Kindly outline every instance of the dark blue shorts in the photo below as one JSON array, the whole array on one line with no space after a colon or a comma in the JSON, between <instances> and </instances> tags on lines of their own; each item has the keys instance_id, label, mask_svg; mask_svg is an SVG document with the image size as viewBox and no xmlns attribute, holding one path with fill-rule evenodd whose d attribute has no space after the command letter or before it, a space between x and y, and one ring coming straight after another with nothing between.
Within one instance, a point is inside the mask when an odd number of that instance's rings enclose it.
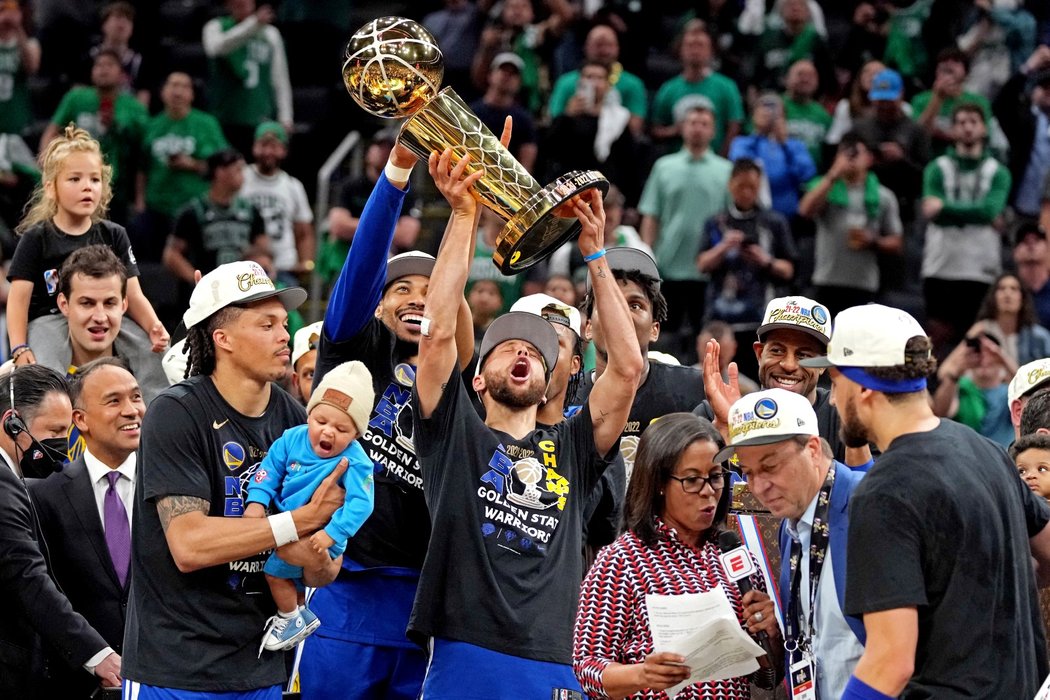
<instances>
[{"instance_id":1,"label":"dark blue shorts","mask_svg":"<svg viewBox=\"0 0 1050 700\"><path fill-rule=\"evenodd\" d=\"M555 690L575 691L585 697L570 665L539 661L505 654L462 642L435 638L431 660L423 686L422 700L550 700Z\"/></svg>"},{"instance_id":2,"label":"dark blue shorts","mask_svg":"<svg viewBox=\"0 0 1050 700\"><path fill-rule=\"evenodd\" d=\"M305 640L299 663L300 688L302 700L414 700L418 697L426 666L426 656L420 648L379 646L314 635Z\"/></svg>"},{"instance_id":3,"label":"dark blue shorts","mask_svg":"<svg viewBox=\"0 0 1050 700\"><path fill-rule=\"evenodd\" d=\"M281 686L277 685L249 691L231 692L208 692L156 687L143 684L125 679L123 687L123 700L281 700L282 695Z\"/></svg>"}]
</instances>

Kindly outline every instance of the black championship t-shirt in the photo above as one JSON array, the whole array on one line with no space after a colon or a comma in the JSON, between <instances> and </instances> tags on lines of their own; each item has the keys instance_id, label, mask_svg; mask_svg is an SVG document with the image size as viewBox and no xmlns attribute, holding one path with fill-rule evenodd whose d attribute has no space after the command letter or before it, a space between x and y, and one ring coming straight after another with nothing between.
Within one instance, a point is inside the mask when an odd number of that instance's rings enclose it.
<instances>
[{"instance_id":1,"label":"black championship t-shirt","mask_svg":"<svg viewBox=\"0 0 1050 700\"><path fill-rule=\"evenodd\" d=\"M93 224L83 235L70 235L60 230L50 221L31 227L19 238L8 273L8 279L12 281L19 279L29 281L34 285L29 308L29 320L58 312L56 299L59 285L58 271L67 257L76 250L93 245L105 245L110 248L125 266L128 277L137 277L139 273L136 260L125 228L111 221L104 220Z\"/></svg>"},{"instance_id":2,"label":"black championship t-shirt","mask_svg":"<svg viewBox=\"0 0 1050 700\"><path fill-rule=\"evenodd\" d=\"M418 434L417 449L435 533L425 562L409 626L411 638L437 637L461 641L519 657L564 664L571 663L572 634L582 573L582 506L608 462L597 455L589 410L586 406L573 417L553 427L537 429L520 440L486 426L471 405L458 369L452 371L446 390L429 420L416 419Z\"/></svg>"},{"instance_id":3,"label":"black championship t-shirt","mask_svg":"<svg viewBox=\"0 0 1050 700\"><path fill-rule=\"evenodd\" d=\"M348 542L343 561L348 568L393 566L418 569L422 567L431 531L430 521L422 488L422 476L413 441L413 410L412 389L416 369L410 364L398 362L395 356L395 336L378 319L370 319L359 333L346 341L332 342L322 333L313 385L318 386L326 373L343 362L358 360L365 364L372 375L375 400L367 431L361 441L369 457L380 471L375 476L374 508L372 514Z\"/></svg>"},{"instance_id":4,"label":"black championship t-shirt","mask_svg":"<svg viewBox=\"0 0 1050 700\"><path fill-rule=\"evenodd\" d=\"M261 569L269 553L185 574L178 572L157 515L156 500L167 495L184 495L205 499L210 503L209 516L242 517L248 483L273 442L288 428L305 422L305 409L276 385L271 385L271 399L263 416L251 419L235 411L218 393L210 377L198 376L169 388L152 401L144 419L133 518L133 581L124 646L123 669L126 678L151 685L198 691L242 691L275 685L285 681L284 655L264 652L260 659L257 650L265 622L276 610Z\"/></svg>"},{"instance_id":5,"label":"black championship t-shirt","mask_svg":"<svg viewBox=\"0 0 1050 700\"><path fill-rule=\"evenodd\" d=\"M1050 518L1050 508L1023 483L1003 449L962 425L943 419L936 430L901 436L894 440L855 490L850 501L846 612L853 615L914 606L918 608L919 637L913 677L900 697L907 700L969 698L1033 698L1048 670L1044 636L1028 538L1042 530Z\"/></svg>"}]
</instances>

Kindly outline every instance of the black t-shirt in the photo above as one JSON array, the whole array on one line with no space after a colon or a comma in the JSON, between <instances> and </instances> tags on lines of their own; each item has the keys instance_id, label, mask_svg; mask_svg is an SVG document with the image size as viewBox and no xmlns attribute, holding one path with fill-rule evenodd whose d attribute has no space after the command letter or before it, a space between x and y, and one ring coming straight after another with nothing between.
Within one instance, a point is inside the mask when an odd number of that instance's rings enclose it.
<instances>
[{"instance_id":1,"label":"black t-shirt","mask_svg":"<svg viewBox=\"0 0 1050 700\"><path fill-rule=\"evenodd\" d=\"M370 319L358 334L342 342L333 342L322 332L314 379L315 387L330 370L344 362L358 360L365 364L372 376L375 400L367 431L361 441L369 457L380 470L375 477L374 507L372 514L348 542L344 558L345 565L353 569L355 564L369 568L391 566L418 569L422 567L430 535L430 521L423 492L422 476L413 441L413 409L412 388L416 368L395 358L395 336L378 319Z\"/></svg>"},{"instance_id":2,"label":"black t-shirt","mask_svg":"<svg viewBox=\"0 0 1050 700\"><path fill-rule=\"evenodd\" d=\"M186 244L185 257L198 269L206 273L221 265L241 260L247 248L257 239L265 235L265 223L257 208L244 198L237 195L228 206L219 205L206 194L192 201L178 214L172 235Z\"/></svg>"},{"instance_id":3,"label":"black t-shirt","mask_svg":"<svg viewBox=\"0 0 1050 700\"><path fill-rule=\"evenodd\" d=\"M586 406L573 417L552 427L539 427L521 440L486 426L470 403L458 369L454 369L441 399L429 419L414 417L420 437L417 447L435 533L422 572L408 631L413 640L434 637L458 640L514 656L563 664L571 663L572 633L582 572L582 504L596 484L607 462L597 454L589 410Z\"/></svg>"},{"instance_id":4,"label":"black t-shirt","mask_svg":"<svg viewBox=\"0 0 1050 700\"><path fill-rule=\"evenodd\" d=\"M1050 508L1023 483L1003 449L962 425L944 419L933 431L904 435L893 441L851 496L845 612L852 615L917 606L919 635L914 674L900 698L913 700L929 698L1033 698L1049 669L1028 538L1042 530L1050 518Z\"/></svg>"},{"instance_id":5,"label":"black t-shirt","mask_svg":"<svg viewBox=\"0 0 1050 700\"><path fill-rule=\"evenodd\" d=\"M26 230L19 239L8 272L8 280L27 280L34 284L29 307L28 320L58 312L56 299L59 286L58 272L62 264L70 254L79 249L93 245L105 245L111 248L125 266L128 277L137 277L139 273L136 260L125 228L111 221L103 220L92 225L83 235L70 235L59 229L50 220Z\"/></svg>"},{"instance_id":6,"label":"black t-shirt","mask_svg":"<svg viewBox=\"0 0 1050 700\"><path fill-rule=\"evenodd\" d=\"M210 377L198 376L169 388L151 403L143 422L133 518L133 579L124 644L123 670L125 678L152 685L198 691L243 691L276 685L285 681L284 655L268 653L258 656L259 641L267 618L276 610L261 570L269 553L185 574L179 572L172 557L156 510L156 500L167 495L183 495L206 499L210 504L208 516L242 517L248 483L272 443L287 429L305 422L305 409L276 385L271 385L271 398L263 417L251 418L238 413L218 393Z\"/></svg>"}]
</instances>

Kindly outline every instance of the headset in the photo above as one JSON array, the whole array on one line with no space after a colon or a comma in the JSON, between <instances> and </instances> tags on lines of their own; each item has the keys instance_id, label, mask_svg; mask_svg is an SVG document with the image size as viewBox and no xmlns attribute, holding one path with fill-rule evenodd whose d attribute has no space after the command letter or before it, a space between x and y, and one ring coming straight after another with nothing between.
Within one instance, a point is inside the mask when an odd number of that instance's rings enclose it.
<instances>
[{"instance_id":1,"label":"headset","mask_svg":"<svg viewBox=\"0 0 1050 700\"><path fill-rule=\"evenodd\" d=\"M5 434L16 441L16 451L17 449L17 437L24 432L28 432L28 428L15 408L15 400L14 390L15 384L14 379L16 370L13 366L9 378L9 409L3 414L2 428Z\"/></svg>"}]
</instances>

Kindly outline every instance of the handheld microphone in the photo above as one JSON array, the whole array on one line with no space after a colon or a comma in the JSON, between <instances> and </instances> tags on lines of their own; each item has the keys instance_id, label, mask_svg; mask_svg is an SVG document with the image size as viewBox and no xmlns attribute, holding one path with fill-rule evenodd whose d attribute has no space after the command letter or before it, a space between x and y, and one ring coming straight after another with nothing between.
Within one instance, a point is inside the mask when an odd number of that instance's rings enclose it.
<instances>
[{"instance_id":1,"label":"handheld microphone","mask_svg":"<svg viewBox=\"0 0 1050 700\"><path fill-rule=\"evenodd\" d=\"M752 589L749 577L756 569L748 551L743 545L738 535L734 531L724 530L719 533L718 540L718 546L722 553L720 557L723 566L729 578L735 582L742 597ZM772 659L771 645L768 635L764 630L760 630L754 635L766 652Z\"/></svg>"}]
</instances>

